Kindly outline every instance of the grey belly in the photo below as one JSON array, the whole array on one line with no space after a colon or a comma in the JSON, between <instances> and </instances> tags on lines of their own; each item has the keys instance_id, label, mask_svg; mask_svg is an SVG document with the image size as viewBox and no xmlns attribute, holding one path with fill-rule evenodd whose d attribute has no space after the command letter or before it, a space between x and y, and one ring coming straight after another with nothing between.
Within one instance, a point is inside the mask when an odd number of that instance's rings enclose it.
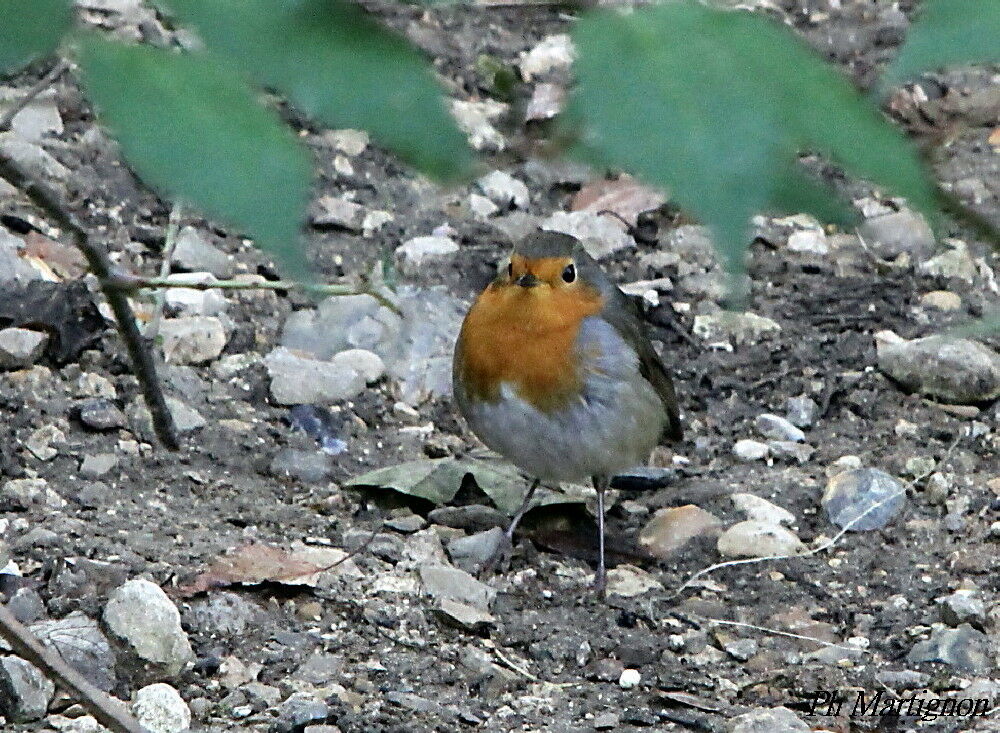
<instances>
[{"instance_id":1,"label":"grey belly","mask_svg":"<svg viewBox=\"0 0 1000 733\"><path fill-rule=\"evenodd\" d=\"M623 379L621 374L613 377L590 373L582 396L571 404L551 413L542 412L518 396L510 385L503 385L500 399L493 403L466 403L463 410L470 426L483 442L530 475L549 481L574 481L597 475L611 476L621 471L644 463L662 433L666 418L663 406L654 388L636 372Z\"/></svg>"}]
</instances>

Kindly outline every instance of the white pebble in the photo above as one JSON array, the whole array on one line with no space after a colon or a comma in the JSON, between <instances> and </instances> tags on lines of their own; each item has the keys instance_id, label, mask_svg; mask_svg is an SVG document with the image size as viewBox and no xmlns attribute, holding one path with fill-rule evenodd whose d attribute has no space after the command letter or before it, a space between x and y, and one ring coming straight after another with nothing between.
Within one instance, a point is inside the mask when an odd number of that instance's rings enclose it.
<instances>
[{"instance_id":1,"label":"white pebble","mask_svg":"<svg viewBox=\"0 0 1000 733\"><path fill-rule=\"evenodd\" d=\"M623 689L632 689L639 685L641 678L639 670L629 668L622 671L618 684Z\"/></svg>"}]
</instances>

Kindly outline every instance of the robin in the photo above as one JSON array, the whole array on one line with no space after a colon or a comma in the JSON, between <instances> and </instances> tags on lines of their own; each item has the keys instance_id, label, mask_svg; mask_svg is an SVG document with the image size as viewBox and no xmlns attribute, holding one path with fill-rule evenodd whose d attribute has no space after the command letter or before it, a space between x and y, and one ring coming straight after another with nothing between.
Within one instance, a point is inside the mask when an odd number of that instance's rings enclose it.
<instances>
[{"instance_id":1,"label":"robin","mask_svg":"<svg viewBox=\"0 0 1000 733\"><path fill-rule=\"evenodd\" d=\"M683 433L672 381L650 341L635 306L572 236L539 230L515 247L508 264L477 298L465 318L457 341L453 366L455 403L473 431L482 441L534 479L506 532L508 545L540 482L592 480L597 496L599 558L594 587L603 594L606 580L604 542L604 499L611 477L622 470L643 464L663 436L679 440Z\"/></svg>"}]
</instances>

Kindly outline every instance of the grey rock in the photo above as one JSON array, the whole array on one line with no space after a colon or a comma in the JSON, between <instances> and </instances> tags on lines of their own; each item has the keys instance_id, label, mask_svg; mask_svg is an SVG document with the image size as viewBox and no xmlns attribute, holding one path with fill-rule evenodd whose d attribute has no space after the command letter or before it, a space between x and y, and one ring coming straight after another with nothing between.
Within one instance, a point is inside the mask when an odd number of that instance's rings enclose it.
<instances>
[{"instance_id":1,"label":"grey rock","mask_svg":"<svg viewBox=\"0 0 1000 733\"><path fill-rule=\"evenodd\" d=\"M189 610L185 612L185 620L190 619L190 626L206 636L238 636L254 623L259 613L259 609L239 594L223 591L214 592L204 599L199 599L190 603Z\"/></svg>"},{"instance_id":2,"label":"grey rock","mask_svg":"<svg viewBox=\"0 0 1000 733\"><path fill-rule=\"evenodd\" d=\"M185 403L168 395L165 399L168 408L173 418L175 428L179 434L189 433L204 427L207 423L204 417L196 410ZM154 435L151 416L143 398L138 397L127 405L126 414L130 423L140 435L151 440Z\"/></svg>"},{"instance_id":3,"label":"grey rock","mask_svg":"<svg viewBox=\"0 0 1000 733\"><path fill-rule=\"evenodd\" d=\"M456 538L447 543L447 551L450 558L454 564L465 571L472 572L484 566L499 550L506 541L505 531L498 526L483 532L479 532L469 536Z\"/></svg>"},{"instance_id":4,"label":"grey rock","mask_svg":"<svg viewBox=\"0 0 1000 733\"><path fill-rule=\"evenodd\" d=\"M214 317L195 316L165 319L161 322L160 333L165 361L172 364L202 364L216 359L222 352L225 347L227 339L225 331L220 320Z\"/></svg>"},{"instance_id":5,"label":"grey rock","mask_svg":"<svg viewBox=\"0 0 1000 733\"><path fill-rule=\"evenodd\" d=\"M94 398L82 402L79 406L79 416L82 423L92 429L101 431L125 427L127 423L126 416L118 407L108 400L101 398Z\"/></svg>"},{"instance_id":6,"label":"grey rock","mask_svg":"<svg viewBox=\"0 0 1000 733\"><path fill-rule=\"evenodd\" d=\"M911 670L882 670L875 672L876 679L893 689L918 689L926 687L931 678L929 674Z\"/></svg>"},{"instance_id":7,"label":"grey rock","mask_svg":"<svg viewBox=\"0 0 1000 733\"><path fill-rule=\"evenodd\" d=\"M830 521L842 528L851 525L851 531L865 531L883 528L902 510L907 501L905 487L891 475L877 469L863 468L838 473L829 479L826 490L822 498L822 504Z\"/></svg>"},{"instance_id":8,"label":"grey rock","mask_svg":"<svg viewBox=\"0 0 1000 733\"><path fill-rule=\"evenodd\" d=\"M270 389L273 400L284 405L307 404L327 404L352 398L363 391L367 383L378 379L384 372L385 367L380 357L372 352L354 349L337 353L328 361L303 357L284 347L278 347L268 354L264 361L271 380Z\"/></svg>"},{"instance_id":9,"label":"grey rock","mask_svg":"<svg viewBox=\"0 0 1000 733\"><path fill-rule=\"evenodd\" d=\"M528 188L525 183L515 178L504 171L496 170L480 178L477 183L484 194L500 208L505 209L512 206L519 209L527 209L530 201Z\"/></svg>"},{"instance_id":10,"label":"grey rock","mask_svg":"<svg viewBox=\"0 0 1000 733\"><path fill-rule=\"evenodd\" d=\"M16 590L10 597L6 605L17 620L23 624L30 624L44 618L47 613L45 604L38 592L31 588L23 587ZM1 554L0 559L4 558Z\"/></svg>"},{"instance_id":11,"label":"grey rock","mask_svg":"<svg viewBox=\"0 0 1000 733\"><path fill-rule=\"evenodd\" d=\"M42 461L48 461L55 457L59 452L55 445L65 444L65 435L61 429L54 425L43 425L30 434L24 444L27 449L37 458Z\"/></svg>"},{"instance_id":12,"label":"grey rock","mask_svg":"<svg viewBox=\"0 0 1000 733\"><path fill-rule=\"evenodd\" d=\"M213 316L224 312L228 306L228 302L221 290L215 289L202 290L193 288L177 287L170 287L164 291L164 301L171 314L177 316ZM216 276L209 272L192 272L188 273L177 273L168 275L167 280L178 285L189 284L210 284L218 282Z\"/></svg>"},{"instance_id":13,"label":"grey rock","mask_svg":"<svg viewBox=\"0 0 1000 733\"><path fill-rule=\"evenodd\" d=\"M934 336L907 341L884 332L877 336L877 360L879 369L907 389L925 394L954 404L972 404L991 401L1000 396L1000 354L983 344L969 339Z\"/></svg>"},{"instance_id":14,"label":"grey rock","mask_svg":"<svg viewBox=\"0 0 1000 733\"><path fill-rule=\"evenodd\" d=\"M325 140L331 144L335 149L349 156L357 156L364 152L369 143L369 136L367 132L363 130L347 129L328 130L323 135Z\"/></svg>"},{"instance_id":15,"label":"grey rock","mask_svg":"<svg viewBox=\"0 0 1000 733\"><path fill-rule=\"evenodd\" d=\"M508 105L491 100L479 102L460 100L451 100L450 110L453 116L461 129L468 137L469 143L475 150L484 151L499 152L504 150L507 146L507 142L501 133L491 123L508 110Z\"/></svg>"},{"instance_id":16,"label":"grey rock","mask_svg":"<svg viewBox=\"0 0 1000 733\"><path fill-rule=\"evenodd\" d=\"M401 332L390 353L384 356L390 375L396 379L400 400L409 405L419 405L435 396L447 396L451 394L451 373L454 344L467 306L443 288L430 288L424 289L404 286L398 290L397 303L404 315Z\"/></svg>"},{"instance_id":17,"label":"grey rock","mask_svg":"<svg viewBox=\"0 0 1000 733\"><path fill-rule=\"evenodd\" d=\"M210 243L197 229L191 226L186 226L178 233L172 258L172 264L190 272L197 272L206 271L221 279L227 279L233 275L233 262L230 256Z\"/></svg>"},{"instance_id":18,"label":"grey rock","mask_svg":"<svg viewBox=\"0 0 1000 733\"><path fill-rule=\"evenodd\" d=\"M350 349L363 349L375 352L385 360L395 346L402 326L400 317L369 294L354 296L332 297L322 300L316 309L303 309L292 313L285 322L281 338L281 345L319 360L330 360L336 353Z\"/></svg>"},{"instance_id":19,"label":"grey rock","mask_svg":"<svg viewBox=\"0 0 1000 733\"><path fill-rule=\"evenodd\" d=\"M547 83L541 83L536 85L525 110L524 119L528 122L552 119L562 110L566 97L566 87L557 84Z\"/></svg>"},{"instance_id":20,"label":"grey rock","mask_svg":"<svg viewBox=\"0 0 1000 733\"><path fill-rule=\"evenodd\" d=\"M897 211L865 220L859 228L858 233L876 255L884 259L893 259L902 254L907 253L915 260L922 259L933 253L935 242L933 231L922 216L908 209Z\"/></svg>"},{"instance_id":21,"label":"grey rock","mask_svg":"<svg viewBox=\"0 0 1000 733\"><path fill-rule=\"evenodd\" d=\"M735 344L755 343L764 337L781 331L780 325L770 318L747 312L721 311L717 313L702 314L695 316L692 328L694 334L707 341L729 341Z\"/></svg>"},{"instance_id":22,"label":"grey rock","mask_svg":"<svg viewBox=\"0 0 1000 733\"><path fill-rule=\"evenodd\" d=\"M296 479L304 483L319 483L329 478L333 465L329 455L315 450L308 451L289 448L284 448L278 452L272 460L270 467L271 474L275 477Z\"/></svg>"},{"instance_id":23,"label":"grey rock","mask_svg":"<svg viewBox=\"0 0 1000 733\"><path fill-rule=\"evenodd\" d=\"M757 416L755 423L757 430L765 437L773 440L782 441L805 442L805 436L804 432L785 418L769 413L765 413Z\"/></svg>"},{"instance_id":24,"label":"grey rock","mask_svg":"<svg viewBox=\"0 0 1000 733\"><path fill-rule=\"evenodd\" d=\"M25 247L25 241L11 234L4 228L0 226L0 283L13 281L24 282L40 278L40 273L18 255L19 251Z\"/></svg>"},{"instance_id":25,"label":"grey rock","mask_svg":"<svg viewBox=\"0 0 1000 733\"><path fill-rule=\"evenodd\" d=\"M26 723L38 720L44 717L55 690L54 684L45 677L42 672L25 660L14 656L0 657L0 710L9 721L15 723Z\"/></svg>"},{"instance_id":26,"label":"grey rock","mask_svg":"<svg viewBox=\"0 0 1000 733\"><path fill-rule=\"evenodd\" d=\"M815 401L804 395L796 397L791 397L787 399L785 405L786 417L792 424L799 428L808 428L815 424L817 418L819 407Z\"/></svg>"},{"instance_id":27,"label":"grey rock","mask_svg":"<svg viewBox=\"0 0 1000 733\"><path fill-rule=\"evenodd\" d=\"M181 627L180 616L176 606L158 586L146 580L136 579L127 582L112 593L104 609L103 619L111 633L125 644L144 666L168 677L176 676L193 662L194 656L188 637Z\"/></svg>"},{"instance_id":28,"label":"grey rock","mask_svg":"<svg viewBox=\"0 0 1000 733\"><path fill-rule=\"evenodd\" d=\"M968 590L958 590L948 596L938 599L939 607L942 620L950 626L957 627L963 624L967 623L981 629L986 624L986 610L984 602L976 596L975 592Z\"/></svg>"},{"instance_id":29,"label":"grey rock","mask_svg":"<svg viewBox=\"0 0 1000 733\"><path fill-rule=\"evenodd\" d=\"M789 511L765 499L749 493L735 493L729 496L735 507L746 515L749 519L763 522L774 525L789 524L795 524L795 516Z\"/></svg>"},{"instance_id":30,"label":"grey rock","mask_svg":"<svg viewBox=\"0 0 1000 733\"><path fill-rule=\"evenodd\" d=\"M297 668L294 676L311 684L320 685L329 683L338 680L343 676L345 665L345 659L341 656L328 653L315 652Z\"/></svg>"},{"instance_id":31,"label":"grey rock","mask_svg":"<svg viewBox=\"0 0 1000 733\"><path fill-rule=\"evenodd\" d=\"M44 352L49 340L48 334L36 331L14 327L0 330L0 370L12 370L25 368L35 363Z\"/></svg>"},{"instance_id":32,"label":"grey rock","mask_svg":"<svg viewBox=\"0 0 1000 733\"><path fill-rule=\"evenodd\" d=\"M433 510L428 514L428 518L431 522L449 527L476 532L504 526L506 519L500 511L487 505L472 504L474 505L440 507Z\"/></svg>"},{"instance_id":33,"label":"grey rock","mask_svg":"<svg viewBox=\"0 0 1000 733\"><path fill-rule=\"evenodd\" d=\"M305 692L295 692L278 707L278 717L271 728L278 733L291 733L299 730L311 723L324 723L332 711L326 703Z\"/></svg>"},{"instance_id":34,"label":"grey rock","mask_svg":"<svg viewBox=\"0 0 1000 733\"><path fill-rule=\"evenodd\" d=\"M191 711L175 688L165 683L154 683L136 691L132 705L132 711L138 722L152 733L182 733L191 729Z\"/></svg>"},{"instance_id":35,"label":"grey rock","mask_svg":"<svg viewBox=\"0 0 1000 733\"><path fill-rule=\"evenodd\" d=\"M784 457L791 458L800 464L807 463L811 458L815 450L812 446L804 443L784 440L770 440L767 444L772 454L777 457Z\"/></svg>"},{"instance_id":36,"label":"grey rock","mask_svg":"<svg viewBox=\"0 0 1000 733\"><path fill-rule=\"evenodd\" d=\"M531 82L535 77L547 74L556 70L567 69L573 61L576 55L576 51L570 36L566 34L554 34L545 37L527 52L522 53L518 64L523 80Z\"/></svg>"},{"instance_id":37,"label":"grey rock","mask_svg":"<svg viewBox=\"0 0 1000 733\"><path fill-rule=\"evenodd\" d=\"M923 662L942 662L964 671L978 673L985 673L993 668L990 657L989 642L987 636L966 623L956 628L938 629L933 632L929 640L916 643L907 656L907 663L912 664Z\"/></svg>"},{"instance_id":38,"label":"grey rock","mask_svg":"<svg viewBox=\"0 0 1000 733\"><path fill-rule=\"evenodd\" d=\"M37 479L13 479L5 482L0 490L0 508L7 510L11 509L23 510L35 505L44 506L51 509L59 509L66 506L66 502L50 487L45 479L35 478Z\"/></svg>"},{"instance_id":39,"label":"grey rock","mask_svg":"<svg viewBox=\"0 0 1000 733\"><path fill-rule=\"evenodd\" d=\"M466 571L442 565L422 565L419 569L419 574L425 590L430 596L438 600L449 599L460 602L481 610L488 610L496 594L496 590L480 582Z\"/></svg>"},{"instance_id":40,"label":"grey rock","mask_svg":"<svg viewBox=\"0 0 1000 733\"><path fill-rule=\"evenodd\" d=\"M12 160L32 178L42 180L48 183L60 183L68 179L70 175L70 171L41 147L24 139L12 132L0 133L0 153Z\"/></svg>"},{"instance_id":41,"label":"grey rock","mask_svg":"<svg viewBox=\"0 0 1000 733\"><path fill-rule=\"evenodd\" d=\"M409 534L424 529L427 525L427 521L419 515L414 513L407 513L399 516L395 516L385 521L385 526L390 529L403 533Z\"/></svg>"},{"instance_id":42,"label":"grey rock","mask_svg":"<svg viewBox=\"0 0 1000 733\"><path fill-rule=\"evenodd\" d=\"M971 285L976 277L978 270L976 263L965 242L955 239L947 239L943 242L949 249L918 265L918 271L929 276L960 280Z\"/></svg>"},{"instance_id":43,"label":"grey rock","mask_svg":"<svg viewBox=\"0 0 1000 733\"><path fill-rule=\"evenodd\" d=\"M770 448L764 443L749 439L740 439L734 445L732 451L734 456L745 461L750 461L761 460L770 455Z\"/></svg>"},{"instance_id":44,"label":"grey rock","mask_svg":"<svg viewBox=\"0 0 1000 733\"><path fill-rule=\"evenodd\" d=\"M448 598L442 598L438 602L436 613L448 622L469 630L476 630L493 623L495 619L490 613L482 608Z\"/></svg>"},{"instance_id":45,"label":"grey rock","mask_svg":"<svg viewBox=\"0 0 1000 733\"><path fill-rule=\"evenodd\" d=\"M30 625L29 629L43 644L57 652L68 665L75 669L97 688L106 691L112 690L117 681L115 656L109 642L96 621L79 612L74 612L61 619L39 621Z\"/></svg>"},{"instance_id":46,"label":"grey rock","mask_svg":"<svg viewBox=\"0 0 1000 733\"><path fill-rule=\"evenodd\" d=\"M807 733L811 730L810 726L803 721L792 711L784 707L775 708L756 708L732 719L729 724L729 733Z\"/></svg>"},{"instance_id":47,"label":"grey rock","mask_svg":"<svg viewBox=\"0 0 1000 733\"><path fill-rule=\"evenodd\" d=\"M738 523L727 529L719 538L717 548L721 554L731 557L761 557L779 555L794 555L802 549L802 542L793 532L781 526L755 520L747 520Z\"/></svg>"},{"instance_id":48,"label":"grey rock","mask_svg":"<svg viewBox=\"0 0 1000 733\"><path fill-rule=\"evenodd\" d=\"M11 122L10 130L22 139L34 143L42 142L47 138L60 135L63 131L63 122L58 109L55 91L49 88L36 96L14 116ZM25 89L0 89L0 110L17 101L24 96Z\"/></svg>"},{"instance_id":49,"label":"grey rock","mask_svg":"<svg viewBox=\"0 0 1000 733\"><path fill-rule=\"evenodd\" d=\"M405 274L411 276L416 275L427 261L439 261L451 258L459 249L458 244L448 236L419 236L406 241L395 250L395 256L400 270Z\"/></svg>"},{"instance_id":50,"label":"grey rock","mask_svg":"<svg viewBox=\"0 0 1000 733\"><path fill-rule=\"evenodd\" d=\"M469 212L475 217L481 220L485 220L499 212L499 208L489 198L474 193L469 195L466 201L466 205Z\"/></svg>"},{"instance_id":51,"label":"grey rock","mask_svg":"<svg viewBox=\"0 0 1000 733\"><path fill-rule=\"evenodd\" d=\"M346 198L329 196L321 196L311 208L310 219L313 225L319 227L334 227L356 232L361 231L366 212L364 207Z\"/></svg>"},{"instance_id":52,"label":"grey rock","mask_svg":"<svg viewBox=\"0 0 1000 733\"><path fill-rule=\"evenodd\" d=\"M99 478L106 475L117 467L118 459L113 453L101 453L103 454L85 455L79 470L81 477L90 479Z\"/></svg>"},{"instance_id":53,"label":"grey rock","mask_svg":"<svg viewBox=\"0 0 1000 733\"><path fill-rule=\"evenodd\" d=\"M35 547L52 547L58 545L61 540L61 536L55 532L44 527L34 527L17 539L13 546L16 549L21 551Z\"/></svg>"},{"instance_id":54,"label":"grey rock","mask_svg":"<svg viewBox=\"0 0 1000 733\"><path fill-rule=\"evenodd\" d=\"M635 241L613 217L599 216L595 213L586 211L576 211L574 212L556 212L539 224L543 230L559 232L572 236L579 240L584 248L590 256L599 259L626 248L635 246Z\"/></svg>"}]
</instances>

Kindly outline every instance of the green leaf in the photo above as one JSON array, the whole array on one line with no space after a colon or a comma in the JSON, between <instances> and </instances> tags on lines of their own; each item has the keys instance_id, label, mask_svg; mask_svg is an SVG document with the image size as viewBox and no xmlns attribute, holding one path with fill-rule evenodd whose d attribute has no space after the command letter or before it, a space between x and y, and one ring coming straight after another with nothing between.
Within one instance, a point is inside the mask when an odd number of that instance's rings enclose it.
<instances>
[{"instance_id":1,"label":"green leaf","mask_svg":"<svg viewBox=\"0 0 1000 733\"><path fill-rule=\"evenodd\" d=\"M786 174L776 177L769 207L781 213L790 214L806 211L812 213L820 219L847 229L856 225L858 221L858 212L831 189L804 171L797 165L792 165Z\"/></svg>"},{"instance_id":2,"label":"green leaf","mask_svg":"<svg viewBox=\"0 0 1000 733\"><path fill-rule=\"evenodd\" d=\"M639 9L627 16L597 11L579 22L573 35L579 52L576 68L578 87L567 111L566 119L579 138L575 154L598 166L622 167L672 191L676 200L715 229L719 249L730 272L742 272L748 217L770 205L803 204L816 215L827 213L813 185L806 195L792 196L792 190L801 180L790 162L805 148L821 152L853 171L889 187L926 213L934 211L934 194L915 149L844 78L785 30L762 17L742 12L717 11L692 3L678 3Z\"/></svg>"},{"instance_id":3,"label":"green leaf","mask_svg":"<svg viewBox=\"0 0 1000 733\"><path fill-rule=\"evenodd\" d=\"M245 85L202 55L185 55L145 46L128 46L89 36L83 39L80 59L86 91L121 144L125 157L145 182L173 197L181 198L245 231L261 247L298 274L304 269L300 243L300 230L310 195L311 174L310 159L278 116L260 106Z\"/></svg>"},{"instance_id":4,"label":"green leaf","mask_svg":"<svg viewBox=\"0 0 1000 733\"><path fill-rule=\"evenodd\" d=\"M466 172L472 162L466 141L447 112L441 90L423 57L404 39L375 22L355 4L336 0L169 0L182 19L191 22L211 50L228 55L251 78L283 92L301 111L332 127L356 127L368 130L374 138L423 171L439 178L454 178Z\"/></svg>"},{"instance_id":5,"label":"green leaf","mask_svg":"<svg viewBox=\"0 0 1000 733\"><path fill-rule=\"evenodd\" d=\"M920 6L919 15L913 24L899 54L886 71L884 83L888 86L904 80L921 71L956 65L979 63L1000 63L1000 0L927 0Z\"/></svg>"},{"instance_id":6,"label":"green leaf","mask_svg":"<svg viewBox=\"0 0 1000 733\"><path fill-rule=\"evenodd\" d=\"M0 73L17 70L34 60L53 52L72 21L71 4L66 0L0 0L0 67Z\"/></svg>"}]
</instances>

